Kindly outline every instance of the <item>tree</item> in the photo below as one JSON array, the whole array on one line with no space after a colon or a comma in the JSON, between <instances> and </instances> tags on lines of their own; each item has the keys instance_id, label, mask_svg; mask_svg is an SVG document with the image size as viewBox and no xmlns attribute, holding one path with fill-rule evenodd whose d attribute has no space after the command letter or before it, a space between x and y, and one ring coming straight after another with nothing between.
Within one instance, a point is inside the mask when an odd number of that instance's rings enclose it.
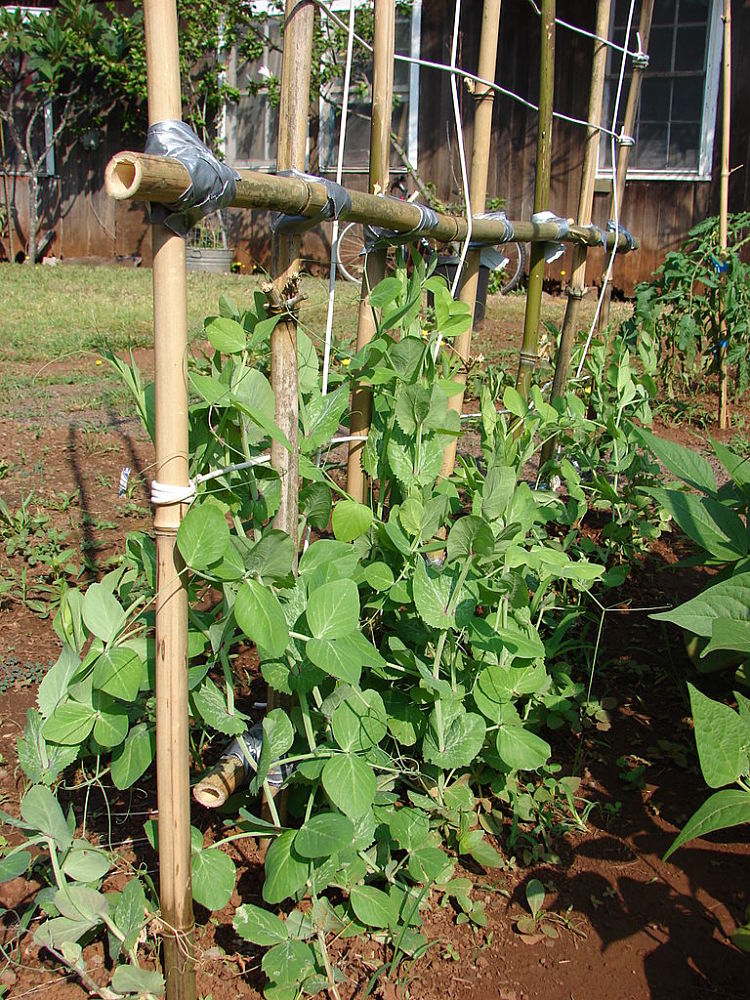
<instances>
[{"instance_id":1,"label":"tree","mask_svg":"<svg viewBox=\"0 0 750 1000\"><path fill-rule=\"evenodd\" d=\"M29 204L27 226L27 261L36 262L40 221L39 216L40 186L48 153L65 137L70 146L82 132L101 125L115 106L123 100L119 87L124 77L128 53L127 38L87 0L63 0L52 11L29 11L0 9L0 119L9 137L17 167L29 175Z\"/></svg>"}]
</instances>

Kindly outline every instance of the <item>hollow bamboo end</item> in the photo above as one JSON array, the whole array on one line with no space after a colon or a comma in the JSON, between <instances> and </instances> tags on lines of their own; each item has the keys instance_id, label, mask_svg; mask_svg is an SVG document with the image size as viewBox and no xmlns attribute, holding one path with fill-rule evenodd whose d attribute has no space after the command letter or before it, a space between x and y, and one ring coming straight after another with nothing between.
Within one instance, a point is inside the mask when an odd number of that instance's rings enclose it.
<instances>
[{"instance_id":1,"label":"hollow bamboo end","mask_svg":"<svg viewBox=\"0 0 750 1000\"><path fill-rule=\"evenodd\" d=\"M241 787L244 781L244 765L234 757L230 757L219 762L193 789L193 797L198 804L208 809L215 809L221 807L233 793Z\"/></svg>"},{"instance_id":2,"label":"hollow bamboo end","mask_svg":"<svg viewBox=\"0 0 750 1000\"><path fill-rule=\"evenodd\" d=\"M105 171L105 187L109 195L117 200L124 200L132 197L140 185L142 176L142 168L138 159L127 154L118 154L109 161Z\"/></svg>"}]
</instances>

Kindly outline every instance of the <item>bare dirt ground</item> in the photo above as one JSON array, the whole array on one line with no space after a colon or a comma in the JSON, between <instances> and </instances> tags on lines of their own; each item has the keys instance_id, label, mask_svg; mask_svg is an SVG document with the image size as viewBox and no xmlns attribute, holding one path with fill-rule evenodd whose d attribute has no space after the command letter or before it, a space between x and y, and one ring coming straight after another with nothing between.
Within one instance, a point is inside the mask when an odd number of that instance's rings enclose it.
<instances>
[{"instance_id":1,"label":"bare dirt ground","mask_svg":"<svg viewBox=\"0 0 750 1000\"><path fill-rule=\"evenodd\" d=\"M486 902L488 925L480 930L456 924L454 911L435 907L425 929L436 943L419 963L402 963L394 981L379 980L372 995L387 1000L408 996L420 1000L600 1000L616 996L620 1000L733 1000L747 997L747 959L729 940L750 901L747 873L750 845L746 831L731 830L685 846L666 864L660 860L681 825L706 796L695 753L682 683L689 664L678 641L640 611L608 613L603 632L604 652L595 682L596 696L616 698L609 728L560 737L554 750L565 772L582 776L582 798L595 802L584 834L566 833L548 845L542 857L525 865L518 849L502 871L467 870ZM145 486L153 456L139 424L116 399L90 406L101 368L93 358L51 366L92 377L89 382L38 388L32 366L16 366L5 374L18 388L9 390L0 424L1 497L13 511L32 493L30 509L43 508L65 543L91 562L81 579L94 577L120 549L126 531L151 525ZM261 996L260 951L235 937L230 922L240 901L260 902L261 860L257 843L244 841L233 849L241 877L228 908L214 915L198 908L196 939L199 997L216 1000ZM123 795L105 784L112 825L109 834L102 795L92 795L93 819L104 840L156 877L156 859L143 838L142 823L156 809L153 788L148 782ZM0 604L0 665L44 664L55 659L60 648L50 620L32 612L14 589ZM634 573L627 590L631 608L669 604L700 589L700 572L671 569L683 553L681 540L667 536ZM38 951L27 934L0 975L9 996L79 1000L86 991ZM0 791L3 808L15 813L23 784L14 745L35 696L35 682L18 675L0 698ZM355 940L336 944L332 955L347 976L341 999L363 997L371 977L392 952L380 944ZM547 887L545 906L559 936L525 940L513 923L526 912L524 886L535 876ZM4 948L13 949L15 915L36 887L17 880L0 887ZM0 578L26 571L29 583L44 573L19 555L0 555ZM105 983L108 958L100 942L87 949L94 979ZM116 496L122 466L130 466L138 483L130 499ZM517 332L492 319L485 335L501 345ZM193 821L210 835L222 827L214 816L196 811ZM83 793L70 791L69 799L80 817ZM148 372L151 357L145 350L137 358ZM697 444L690 430L676 433ZM42 502L57 497L57 510ZM105 888L118 888L117 874Z\"/></svg>"}]
</instances>

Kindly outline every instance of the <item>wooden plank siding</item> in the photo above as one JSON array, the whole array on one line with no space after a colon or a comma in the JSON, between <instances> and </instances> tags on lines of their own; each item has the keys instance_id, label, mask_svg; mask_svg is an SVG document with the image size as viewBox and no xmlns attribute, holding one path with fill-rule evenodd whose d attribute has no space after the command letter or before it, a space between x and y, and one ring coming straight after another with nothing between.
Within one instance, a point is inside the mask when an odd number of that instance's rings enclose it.
<instances>
[{"instance_id":1,"label":"wooden plank siding","mask_svg":"<svg viewBox=\"0 0 750 1000\"><path fill-rule=\"evenodd\" d=\"M104 168L110 155L120 148L140 148L144 137L122 137L114 124L98 149L89 152L78 147L67 156L58 151L58 176L45 181L46 225L54 225L56 235L49 252L68 258L141 258L146 265L151 263L146 206L115 204L103 191ZM642 241L640 251L617 259L614 285L628 294L659 265L666 251L676 247L695 223L718 210L720 123L717 118L712 180L698 182L632 181L627 184L622 222ZM504 198L509 217L529 219L532 211L535 166L536 114L508 97L496 96L493 115L494 129L488 189L490 195ZM422 67L420 79L419 126L419 172L444 201L459 201L461 185L448 74ZM730 211L750 207L750 101L750 63L744 50L750 41L750 2L733 0L733 121ZM498 61L498 83L535 103L538 97L539 20L528 0L503 0ZM560 27L557 40L555 109L580 118L587 116L592 41ZM551 209L568 218L576 215L583 151L582 128L558 120L554 121ZM268 213L232 212L229 235L239 260L248 270L267 263L270 240ZM423 0L421 53L424 59L448 64L455 0ZM472 72L477 66L482 0L466 0L462 12L460 65ZM595 0L558 0L558 16L593 30ZM323 266L329 251L329 226L306 235L303 252L310 264ZM465 127L465 144L470 157L473 126L473 100L465 83L459 89ZM25 214L25 177L14 178L19 223L16 244L22 243ZM603 251L592 251L587 272L588 284L600 282L604 259ZM570 273L570 250L547 269L550 281L561 281L561 272ZM593 222L605 224L608 194L596 193ZM365 173L345 173L344 184L361 190L366 185ZM317 120L311 120L311 170L317 168Z\"/></svg>"}]
</instances>

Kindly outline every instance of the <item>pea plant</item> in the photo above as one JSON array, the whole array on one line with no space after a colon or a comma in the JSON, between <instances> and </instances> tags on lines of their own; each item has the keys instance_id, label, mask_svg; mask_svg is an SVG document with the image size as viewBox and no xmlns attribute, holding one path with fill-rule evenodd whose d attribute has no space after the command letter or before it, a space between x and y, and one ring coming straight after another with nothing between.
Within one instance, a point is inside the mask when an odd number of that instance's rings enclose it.
<instances>
[{"instance_id":1,"label":"pea plant","mask_svg":"<svg viewBox=\"0 0 750 1000\"><path fill-rule=\"evenodd\" d=\"M391 974L399 956L418 957L428 946L421 915L435 896L450 902L460 919L481 927L487 920L468 879L455 877L456 858L491 869L507 863L496 844L536 829L545 837L561 816L581 830L575 783L552 761L551 733L564 726L580 729L585 692L567 656L567 634L584 611L590 587L607 584L605 567L566 542L566 532L585 516L589 502L571 470L569 496L530 487L520 472L547 437L571 434L584 417L584 403L571 394L553 408L535 388L529 405L508 388L500 414L489 381L481 397L481 455L463 457L453 478L439 476L444 445L460 432L460 417L447 406L455 387L455 366L434 345L467 330L471 317L414 253L411 274L402 268L371 291L380 316L375 340L335 371L324 395L315 345L302 330L298 342L300 410L300 527L295 540L271 525L280 499L279 477L265 462L269 439L284 440L273 420L274 398L266 375L272 325L259 294L245 310L224 299L204 331L215 352L191 363L190 474L201 485L177 535L190 600L188 680L194 731L245 746L250 783L227 836L207 846L199 830L192 830L193 893L196 901L215 911L227 905L237 882L234 862L222 847L238 837L267 837L261 906L245 901L234 914L236 934L262 949L268 1000L285 1000L335 989L342 976L327 949L332 937L369 933L392 944ZM5 879L35 866L49 871L49 887L37 900L43 915L35 939L84 976L82 942L99 929L114 942L113 995L159 990L159 982L139 965L136 947L157 903L136 878L120 895L105 891L110 856L76 836L76 817L64 815L51 790L75 760L93 761L97 775L126 791L147 772L154 759L153 601L156 579L154 543L145 533L127 537L122 565L85 590L66 589L53 623L64 650L43 681L19 745L20 763L31 786L22 803L19 829L46 853L47 863L20 845L3 860ZM347 410L353 379L374 389L373 425L362 460L373 486L367 505L346 496L327 457ZM276 707L262 716L260 753L252 755L246 737L256 719L241 696L240 645L255 646L263 680L276 695ZM153 388L144 384L136 367L110 357L129 385L145 427L153 434ZM434 292L434 312L429 322L420 314L424 288ZM261 819L249 808L255 795L263 795L271 819ZM201 740L194 743L194 766L201 768ZM283 782L283 809L273 792Z\"/></svg>"}]
</instances>

